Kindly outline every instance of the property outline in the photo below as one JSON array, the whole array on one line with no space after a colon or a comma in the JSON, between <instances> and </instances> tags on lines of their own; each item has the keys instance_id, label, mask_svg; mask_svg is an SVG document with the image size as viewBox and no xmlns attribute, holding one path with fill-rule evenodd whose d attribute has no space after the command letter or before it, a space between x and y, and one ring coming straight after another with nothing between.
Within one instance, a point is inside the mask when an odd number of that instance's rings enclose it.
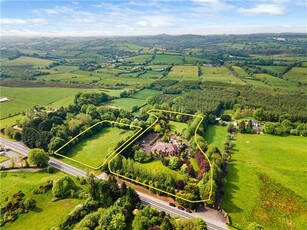
<instances>
[{"instance_id":1,"label":"property outline","mask_svg":"<svg viewBox=\"0 0 307 230\"><path fill-rule=\"evenodd\" d=\"M107 120L103 120L103 121L98 122L81 132L77 135L67 142L53 153L54 154L61 157L65 158L80 164L84 166L88 167L94 170L98 170L102 167L107 163L109 158L113 155L121 148L128 143L129 145L130 140L136 136L141 130L142 132L142 127L129 124L126 124L114 121ZM94 127L103 123L117 124L123 126L127 126L131 128L138 128L139 130L126 141L121 145L117 148L111 153L109 155L101 164L96 167L95 167L74 159L70 157L68 157L64 155L59 153L60 149L61 150L76 139L77 138L93 128Z\"/></svg>"},{"instance_id":2,"label":"property outline","mask_svg":"<svg viewBox=\"0 0 307 230\"><path fill-rule=\"evenodd\" d=\"M155 122L148 127L129 143L112 157L108 163L108 168L110 172L111 173L117 176L141 185L155 190L176 198L192 203L197 203L209 201L212 195L213 185L213 173L212 166L211 162L208 157L202 149L197 141L197 132L200 126L204 119L204 117L200 115L194 114L196 115L186 113L178 112L167 110L156 109L152 109L146 112L148 113L146 114L154 116L156 118ZM159 117L154 114L153 112L162 112L181 115L194 117L195 118L200 118L200 121L196 127L194 133L194 140L197 145L199 149L203 154L207 160L209 164L210 168L210 180L209 178L210 184L210 190L208 199L196 200L190 200L171 193L155 187L141 182L136 180L117 173L111 170L110 163L123 151L132 143L135 141L151 128L158 122L159 118Z\"/></svg>"}]
</instances>

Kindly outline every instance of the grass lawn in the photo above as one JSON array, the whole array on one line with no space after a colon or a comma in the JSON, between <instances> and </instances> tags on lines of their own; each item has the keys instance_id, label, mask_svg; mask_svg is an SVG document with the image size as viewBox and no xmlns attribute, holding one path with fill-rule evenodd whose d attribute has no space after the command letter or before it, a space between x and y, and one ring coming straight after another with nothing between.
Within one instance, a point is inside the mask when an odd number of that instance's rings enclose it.
<instances>
[{"instance_id":1,"label":"grass lawn","mask_svg":"<svg viewBox=\"0 0 307 230\"><path fill-rule=\"evenodd\" d=\"M116 144L122 140L125 140L128 136L132 135L133 132L129 130L123 130L119 128L115 127L105 127L100 133L96 134L89 138L84 140L79 143L71 150L67 153L59 152L62 154L73 159L89 165L93 167L97 167L103 163L108 155L114 151ZM73 161L65 158L61 160L69 164Z\"/></svg>"},{"instance_id":2,"label":"grass lawn","mask_svg":"<svg viewBox=\"0 0 307 230\"><path fill-rule=\"evenodd\" d=\"M195 175L197 175L199 171L199 166L196 161L195 158L190 157L189 159L191 164L192 164L193 167L195 172Z\"/></svg>"},{"instance_id":3,"label":"grass lawn","mask_svg":"<svg viewBox=\"0 0 307 230\"><path fill-rule=\"evenodd\" d=\"M32 191L37 188L48 180L52 180L59 177L67 175L61 172L50 174L44 171L40 172L33 173L29 172L12 172L10 173L2 172L0 177L1 191L0 201L3 202L6 197L10 197L14 194L20 190L27 196L25 197L31 197L37 201L37 207L35 210L25 214L20 214L17 220L11 223L8 223L2 228L15 230L16 229L49 229L50 227L58 225L73 208L77 205L84 202L82 200L74 199L65 199L54 202L51 201L53 197L50 190L44 194L33 195ZM81 187L77 181L76 186Z\"/></svg>"},{"instance_id":4,"label":"grass lawn","mask_svg":"<svg viewBox=\"0 0 307 230\"><path fill-rule=\"evenodd\" d=\"M187 126L187 123L180 122L170 121L169 122L170 130L173 131L177 131L177 132L182 134L183 129L187 128L188 124Z\"/></svg>"},{"instance_id":5,"label":"grass lawn","mask_svg":"<svg viewBox=\"0 0 307 230\"><path fill-rule=\"evenodd\" d=\"M196 66L174 66L167 76L168 79L177 80L199 80L198 73L198 67Z\"/></svg>"},{"instance_id":6,"label":"grass lawn","mask_svg":"<svg viewBox=\"0 0 307 230\"><path fill-rule=\"evenodd\" d=\"M159 175L162 173L166 175L169 175L173 177L178 179L182 179L183 177L183 175L178 171L173 170L169 168L166 166L164 166L160 160L156 160L148 163L141 163L135 162L135 164L141 165L145 169L149 171L153 178L156 176L154 175Z\"/></svg>"},{"instance_id":7,"label":"grass lawn","mask_svg":"<svg viewBox=\"0 0 307 230\"><path fill-rule=\"evenodd\" d=\"M224 66L218 67L202 66L201 69L202 73L201 78L203 81L216 81L228 83L241 84L245 84L242 80L234 76L229 69Z\"/></svg>"},{"instance_id":8,"label":"grass lawn","mask_svg":"<svg viewBox=\"0 0 307 230\"><path fill-rule=\"evenodd\" d=\"M227 134L227 129L225 126L209 125L205 131L205 138L208 143L209 144L216 147L222 152L224 148L224 144L227 138L228 132Z\"/></svg>"},{"instance_id":9,"label":"grass lawn","mask_svg":"<svg viewBox=\"0 0 307 230\"><path fill-rule=\"evenodd\" d=\"M230 215L233 225L241 229L245 229L248 224L252 222L256 222L262 225L267 229L306 229L306 218L307 180L306 176L307 146L306 138L294 136L283 137L268 135L259 135L237 134L235 142L235 148L228 169L227 182L225 186L224 195L222 202L222 208Z\"/></svg>"},{"instance_id":10,"label":"grass lawn","mask_svg":"<svg viewBox=\"0 0 307 230\"><path fill-rule=\"evenodd\" d=\"M1 97L7 97L11 100L0 104L0 118L4 118L27 110L32 108L37 105L42 106L55 102L61 99L69 96L74 95L78 92L84 91L84 89L64 88L50 88L46 87L42 88L21 88L13 87L15 88L7 87L0 87L0 91Z\"/></svg>"},{"instance_id":11,"label":"grass lawn","mask_svg":"<svg viewBox=\"0 0 307 230\"><path fill-rule=\"evenodd\" d=\"M4 162L10 159L9 157L5 156L0 156L0 163Z\"/></svg>"},{"instance_id":12,"label":"grass lawn","mask_svg":"<svg viewBox=\"0 0 307 230\"><path fill-rule=\"evenodd\" d=\"M297 67L293 67L291 70L284 75L283 74L283 78L289 79L290 81L299 82L307 83L307 68Z\"/></svg>"}]
</instances>

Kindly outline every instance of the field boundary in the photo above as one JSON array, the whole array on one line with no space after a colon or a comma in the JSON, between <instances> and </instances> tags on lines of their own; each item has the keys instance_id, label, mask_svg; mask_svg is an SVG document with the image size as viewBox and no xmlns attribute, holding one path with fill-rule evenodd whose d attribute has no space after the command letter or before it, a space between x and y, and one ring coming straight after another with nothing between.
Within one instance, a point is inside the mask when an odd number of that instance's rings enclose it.
<instances>
[{"instance_id":1,"label":"field boundary","mask_svg":"<svg viewBox=\"0 0 307 230\"><path fill-rule=\"evenodd\" d=\"M127 144L129 145L132 138L134 138L141 130L142 132L142 127L137 126L128 124L126 124L114 121L107 120L103 120L103 121L98 122L81 132L77 135L67 142L53 153L53 154L75 162L87 167L88 167L94 170L98 170L106 164L109 158L113 155L120 149ZM99 166L95 167L94 167L90 165L74 159L72 158L59 153L60 149L61 150L72 142L77 138L93 128L94 127L102 123L117 124L123 126L127 126L131 128L138 128L139 130L126 141L112 152Z\"/></svg>"},{"instance_id":2,"label":"field boundary","mask_svg":"<svg viewBox=\"0 0 307 230\"><path fill-rule=\"evenodd\" d=\"M108 168L110 172L114 175L141 185L155 190L176 198L192 203L198 203L203 202L210 201L212 195L213 185L213 173L212 166L211 162L206 154L201 148L197 140L197 131L199 128L204 119L204 117L200 115L177 112L166 110L156 109L152 109L146 112L148 113L146 114L154 116L157 119L151 125L144 130L139 134L137 133L132 137L136 136L130 143L126 142L124 143L128 143L126 146L119 151L109 160L108 164ZM123 151L132 143L135 141L151 128L158 122L159 118L159 117L154 114L154 112L161 112L180 115L189 116L200 119L200 121L196 127L195 131L194 132L194 140L197 145L199 149L203 154L207 160L209 164L210 168L210 177L209 181L210 185L210 190L208 199L196 200L191 200L184 198L163 190L136 180L117 173L111 170L110 163ZM131 137L129 140L132 139Z\"/></svg>"}]
</instances>

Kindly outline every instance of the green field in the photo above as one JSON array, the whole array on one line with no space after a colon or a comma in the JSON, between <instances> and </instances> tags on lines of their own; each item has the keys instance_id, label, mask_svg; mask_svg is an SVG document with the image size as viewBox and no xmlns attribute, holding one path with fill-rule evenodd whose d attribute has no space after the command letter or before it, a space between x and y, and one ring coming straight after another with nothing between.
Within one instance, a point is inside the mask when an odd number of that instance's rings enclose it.
<instances>
[{"instance_id":1,"label":"green field","mask_svg":"<svg viewBox=\"0 0 307 230\"><path fill-rule=\"evenodd\" d=\"M194 64L203 63L207 61L204 59L195 57L185 56L185 63L188 64Z\"/></svg>"},{"instance_id":2,"label":"green field","mask_svg":"<svg viewBox=\"0 0 307 230\"><path fill-rule=\"evenodd\" d=\"M287 67L288 66L260 66L261 68L266 70L274 72L279 74L283 72Z\"/></svg>"},{"instance_id":3,"label":"green field","mask_svg":"<svg viewBox=\"0 0 307 230\"><path fill-rule=\"evenodd\" d=\"M287 81L281 78L270 76L272 75L266 74L254 74L254 77L262 81L268 85L273 87L274 88L278 88L290 90L297 90L297 87L293 82Z\"/></svg>"},{"instance_id":4,"label":"green field","mask_svg":"<svg viewBox=\"0 0 307 230\"><path fill-rule=\"evenodd\" d=\"M44 59L39 58L35 58L23 56L22 56L18 58L13 60L5 61L0 64L3 66L22 66L29 65L35 67L44 67L49 65L53 62L52 61Z\"/></svg>"},{"instance_id":5,"label":"green field","mask_svg":"<svg viewBox=\"0 0 307 230\"><path fill-rule=\"evenodd\" d=\"M262 225L267 229L306 229L306 218L307 180L306 176L307 146L306 138L302 137L294 136L283 137L267 135L261 135L237 134L235 142L235 146L228 169L227 182L225 186L224 195L222 202L222 207L230 216L233 225L241 229L245 229L248 224L252 222L256 222Z\"/></svg>"},{"instance_id":6,"label":"green field","mask_svg":"<svg viewBox=\"0 0 307 230\"><path fill-rule=\"evenodd\" d=\"M11 101L1 103L0 106L1 111L0 114L0 118L4 118L27 110L32 108L35 106L44 106L70 96L74 95L78 92L84 91L84 89L64 88L20 88L0 87L1 97L8 97Z\"/></svg>"},{"instance_id":7,"label":"green field","mask_svg":"<svg viewBox=\"0 0 307 230\"><path fill-rule=\"evenodd\" d=\"M123 130L115 127L109 128L104 128L100 133L96 134L89 138L83 140L79 143L71 150L67 153L59 152L66 156L85 164L89 165L93 167L97 167L103 163L108 155L114 151L116 146L118 142L125 139L130 136L134 132L127 130ZM62 161L67 163L71 163L71 160L63 158Z\"/></svg>"},{"instance_id":8,"label":"green field","mask_svg":"<svg viewBox=\"0 0 307 230\"><path fill-rule=\"evenodd\" d=\"M183 130L187 128L188 127L187 123L180 122L170 121L169 122L170 130L173 131L177 131L177 132L182 134Z\"/></svg>"},{"instance_id":9,"label":"green field","mask_svg":"<svg viewBox=\"0 0 307 230\"><path fill-rule=\"evenodd\" d=\"M229 83L240 84L244 84L244 82L238 78L233 75L228 68L224 67L225 66L218 67L202 66L201 68L202 72L201 79L204 81L215 81Z\"/></svg>"},{"instance_id":10,"label":"green field","mask_svg":"<svg viewBox=\"0 0 307 230\"><path fill-rule=\"evenodd\" d=\"M32 191L45 183L46 181L55 179L65 175L63 172L58 172L51 174L46 173L47 172L43 171L34 173L28 172L15 172L7 173L2 171L0 179L1 189L1 194L0 199L2 204L6 197L11 197L20 190L27 196L25 197L31 197L37 201L37 207L35 210L25 214L20 214L14 222L5 224L4 229L48 229L53 226L57 226L60 222L64 220L65 216L77 205L84 202L84 201L76 199L64 199L52 202L53 197L50 190L44 194L33 195ZM77 181L76 184L78 187L82 187Z\"/></svg>"},{"instance_id":11,"label":"green field","mask_svg":"<svg viewBox=\"0 0 307 230\"><path fill-rule=\"evenodd\" d=\"M150 89L144 89L140 91L139 91L131 96L134 98L146 100L148 97L152 97L158 94L161 94L161 91L154 90Z\"/></svg>"},{"instance_id":12,"label":"green field","mask_svg":"<svg viewBox=\"0 0 307 230\"><path fill-rule=\"evenodd\" d=\"M171 70L167 76L168 79L177 80L199 80L198 73L198 67L196 66L174 66Z\"/></svg>"},{"instance_id":13,"label":"green field","mask_svg":"<svg viewBox=\"0 0 307 230\"><path fill-rule=\"evenodd\" d=\"M0 129L10 127L16 124L16 121L20 120L22 116L22 114L21 114L11 117L3 119L0 120ZM1 105L0 107L1 109Z\"/></svg>"},{"instance_id":14,"label":"green field","mask_svg":"<svg viewBox=\"0 0 307 230\"><path fill-rule=\"evenodd\" d=\"M0 156L0 163L4 162L10 159L9 157L5 156Z\"/></svg>"},{"instance_id":15,"label":"green field","mask_svg":"<svg viewBox=\"0 0 307 230\"><path fill-rule=\"evenodd\" d=\"M244 69L238 66L232 66L232 67L238 75L240 77L246 78L250 78L250 76L246 73Z\"/></svg>"},{"instance_id":16,"label":"green field","mask_svg":"<svg viewBox=\"0 0 307 230\"><path fill-rule=\"evenodd\" d=\"M135 106L141 107L142 106L146 104L146 100L145 99L129 98L120 98L118 99L112 100L107 102L106 105L108 106L112 106L127 110L127 111L131 111L132 107Z\"/></svg>"},{"instance_id":17,"label":"green field","mask_svg":"<svg viewBox=\"0 0 307 230\"><path fill-rule=\"evenodd\" d=\"M207 127L205 131L205 135L204 137L208 143L209 145L217 147L222 153L224 149L224 144L227 138L227 136L228 134L225 126L223 126L211 125Z\"/></svg>"},{"instance_id":18,"label":"green field","mask_svg":"<svg viewBox=\"0 0 307 230\"><path fill-rule=\"evenodd\" d=\"M140 55L131 57L125 59L126 62L129 62L139 64L143 64L148 61L150 61L153 57L153 55Z\"/></svg>"},{"instance_id":19,"label":"green field","mask_svg":"<svg viewBox=\"0 0 307 230\"><path fill-rule=\"evenodd\" d=\"M156 55L154 59L150 64L183 64L183 57L178 55L161 54L157 55Z\"/></svg>"},{"instance_id":20,"label":"green field","mask_svg":"<svg viewBox=\"0 0 307 230\"><path fill-rule=\"evenodd\" d=\"M60 72L72 72L77 70L80 68L77 66L55 66L57 67L53 67L52 69Z\"/></svg>"},{"instance_id":21,"label":"green field","mask_svg":"<svg viewBox=\"0 0 307 230\"><path fill-rule=\"evenodd\" d=\"M291 70L284 75L283 74L283 78L289 79L290 81L299 82L307 83L307 68L297 67L293 67Z\"/></svg>"}]
</instances>

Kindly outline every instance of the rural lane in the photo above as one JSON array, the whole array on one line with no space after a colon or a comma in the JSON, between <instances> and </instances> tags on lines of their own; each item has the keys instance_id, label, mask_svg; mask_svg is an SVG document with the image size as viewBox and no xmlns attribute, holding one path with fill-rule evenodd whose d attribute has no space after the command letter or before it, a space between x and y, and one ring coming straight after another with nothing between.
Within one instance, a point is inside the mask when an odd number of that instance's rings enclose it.
<instances>
[{"instance_id":1,"label":"rural lane","mask_svg":"<svg viewBox=\"0 0 307 230\"><path fill-rule=\"evenodd\" d=\"M167 202L158 199L137 191L138 195L140 196L141 202L145 205L147 205L170 214L172 216L179 216L183 218L189 218L198 217L203 219L206 221L209 230L223 230L228 229L227 225L224 222L213 216L203 215L203 213L198 213L194 212L190 214L186 212L170 206ZM50 156L49 165L62 171L74 176L87 176L86 172L71 166L56 159ZM0 143L13 150L21 154L26 156L30 150L29 148L25 146L20 142L16 142L10 141L0 137Z\"/></svg>"}]
</instances>

